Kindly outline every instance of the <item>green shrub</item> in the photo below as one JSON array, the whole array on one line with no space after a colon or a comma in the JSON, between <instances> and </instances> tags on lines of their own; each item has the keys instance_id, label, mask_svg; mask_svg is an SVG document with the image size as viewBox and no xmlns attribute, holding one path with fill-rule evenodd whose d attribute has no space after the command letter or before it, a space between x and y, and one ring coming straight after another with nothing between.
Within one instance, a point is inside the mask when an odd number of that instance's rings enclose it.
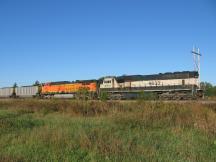
<instances>
[{"instance_id":1,"label":"green shrub","mask_svg":"<svg viewBox=\"0 0 216 162\"><path fill-rule=\"evenodd\" d=\"M108 99L108 93L103 91L101 91L100 94L100 100L103 101L107 101Z\"/></svg>"}]
</instances>

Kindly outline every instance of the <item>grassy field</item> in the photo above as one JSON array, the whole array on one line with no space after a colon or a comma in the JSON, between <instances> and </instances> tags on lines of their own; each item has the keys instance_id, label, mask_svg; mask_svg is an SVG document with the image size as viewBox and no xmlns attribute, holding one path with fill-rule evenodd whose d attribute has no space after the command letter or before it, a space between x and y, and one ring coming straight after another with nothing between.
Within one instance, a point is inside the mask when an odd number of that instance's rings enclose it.
<instances>
[{"instance_id":1,"label":"grassy field","mask_svg":"<svg viewBox=\"0 0 216 162\"><path fill-rule=\"evenodd\" d=\"M166 162L181 161L206 161L204 162L216 161L216 104L207 104L203 105L195 102L187 103L171 103L138 101L134 102L110 102L88 101L52 100L0 100L0 161L84 161L126 161L130 162L139 161L162 161Z\"/></svg>"}]
</instances>

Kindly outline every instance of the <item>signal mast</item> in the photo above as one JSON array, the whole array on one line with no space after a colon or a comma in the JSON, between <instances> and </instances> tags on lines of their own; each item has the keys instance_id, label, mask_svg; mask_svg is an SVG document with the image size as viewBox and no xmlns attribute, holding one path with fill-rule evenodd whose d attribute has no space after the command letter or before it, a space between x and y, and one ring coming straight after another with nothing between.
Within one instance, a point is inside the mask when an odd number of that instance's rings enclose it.
<instances>
[{"instance_id":1,"label":"signal mast","mask_svg":"<svg viewBox=\"0 0 216 162\"><path fill-rule=\"evenodd\" d=\"M200 89L200 56L202 56L200 52L200 49L195 47L196 46L193 46L193 50L191 52L193 55L194 66L194 70L197 71L199 76L198 77L198 83Z\"/></svg>"}]
</instances>

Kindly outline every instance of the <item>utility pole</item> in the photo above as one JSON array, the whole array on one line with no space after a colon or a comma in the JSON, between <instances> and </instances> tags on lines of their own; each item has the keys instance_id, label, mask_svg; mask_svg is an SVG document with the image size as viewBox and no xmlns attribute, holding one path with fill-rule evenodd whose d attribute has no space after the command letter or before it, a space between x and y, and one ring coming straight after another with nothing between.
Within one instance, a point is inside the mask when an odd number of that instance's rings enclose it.
<instances>
[{"instance_id":1,"label":"utility pole","mask_svg":"<svg viewBox=\"0 0 216 162\"><path fill-rule=\"evenodd\" d=\"M202 56L200 52L200 49L195 47L196 46L193 46L193 50L191 52L193 55L194 66L194 70L197 71L199 76L198 77L198 85L200 89L200 56Z\"/></svg>"}]
</instances>

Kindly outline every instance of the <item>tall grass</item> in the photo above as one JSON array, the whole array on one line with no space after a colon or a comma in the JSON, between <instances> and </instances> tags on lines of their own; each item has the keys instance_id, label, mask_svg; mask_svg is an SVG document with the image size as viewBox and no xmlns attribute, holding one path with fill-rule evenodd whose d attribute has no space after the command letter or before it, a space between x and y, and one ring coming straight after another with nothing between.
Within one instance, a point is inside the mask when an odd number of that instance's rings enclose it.
<instances>
[{"instance_id":1,"label":"tall grass","mask_svg":"<svg viewBox=\"0 0 216 162\"><path fill-rule=\"evenodd\" d=\"M216 104L203 104L195 102L184 103L146 102L142 101L128 102L111 102L89 101L63 100L0 100L0 161L129 161L211 161L216 161Z\"/></svg>"}]
</instances>

